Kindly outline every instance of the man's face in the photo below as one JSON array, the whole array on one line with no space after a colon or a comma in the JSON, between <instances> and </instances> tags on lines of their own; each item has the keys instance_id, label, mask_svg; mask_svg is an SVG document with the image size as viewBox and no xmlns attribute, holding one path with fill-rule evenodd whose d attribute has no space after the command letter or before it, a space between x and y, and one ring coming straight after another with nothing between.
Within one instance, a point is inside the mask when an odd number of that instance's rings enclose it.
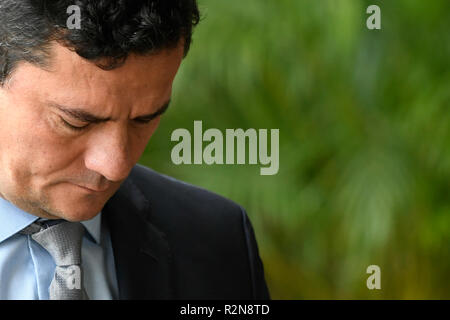
<instances>
[{"instance_id":1,"label":"man's face","mask_svg":"<svg viewBox=\"0 0 450 320\"><path fill-rule=\"evenodd\" d=\"M141 156L150 138L158 126L159 116L147 122L152 114L160 110L170 100L173 80L183 58L183 46L150 56L130 56L122 67L108 71L104 71L61 45L54 44L50 69L44 70L28 63L21 63L13 73L10 84L0 88L0 196L26 211L38 216L48 218L61 218L71 221L80 221L90 219L100 212L106 202L117 190Z\"/></svg>"}]
</instances>

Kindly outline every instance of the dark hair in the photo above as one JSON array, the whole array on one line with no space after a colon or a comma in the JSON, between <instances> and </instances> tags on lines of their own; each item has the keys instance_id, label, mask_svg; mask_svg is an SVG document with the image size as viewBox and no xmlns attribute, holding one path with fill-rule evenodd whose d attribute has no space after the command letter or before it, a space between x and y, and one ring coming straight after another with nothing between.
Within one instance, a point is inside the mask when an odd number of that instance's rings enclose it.
<instances>
[{"instance_id":1,"label":"dark hair","mask_svg":"<svg viewBox=\"0 0 450 320\"><path fill-rule=\"evenodd\" d=\"M74 51L80 56L96 63L99 67L107 70L115 68L123 64L130 53L143 54L152 54L164 49L175 48L183 38L186 56L190 46L193 28L199 21L199 13L196 0L0 0L0 86L11 75L14 69L20 61L26 61L42 67L47 66L50 58L49 49L50 42L54 40ZM70 29L66 26L70 15L67 11L70 5L76 5L80 8L81 18L80 29Z\"/></svg>"}]
</instances>

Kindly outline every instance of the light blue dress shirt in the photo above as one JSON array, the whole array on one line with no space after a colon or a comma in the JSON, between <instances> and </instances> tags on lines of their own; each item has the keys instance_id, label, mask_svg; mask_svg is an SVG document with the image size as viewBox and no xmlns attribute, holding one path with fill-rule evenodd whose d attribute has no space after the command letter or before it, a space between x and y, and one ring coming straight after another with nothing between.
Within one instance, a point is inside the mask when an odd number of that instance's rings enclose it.
<instances>
[{"instance_id":1,"label":"light blue dress shirt","mask_svg":"<svg viewBox=\"0 0 450 320\"><path fill-rule=\"evenodd\" d=\"M27 300L45 300L49 299L48 289L52 280L55 269L55 264L49 253L28 235L18 234L21 230L31 224L39 218L20 209L4 199L0 197L0 299ZM83 282L87 293L90 299L103 300L118 299L118 289L111 241L109 233L101 218L101 212L92 219L82 222L87 231L83 237L82 246L82 254Z\"/></svg>"}]
</instances>

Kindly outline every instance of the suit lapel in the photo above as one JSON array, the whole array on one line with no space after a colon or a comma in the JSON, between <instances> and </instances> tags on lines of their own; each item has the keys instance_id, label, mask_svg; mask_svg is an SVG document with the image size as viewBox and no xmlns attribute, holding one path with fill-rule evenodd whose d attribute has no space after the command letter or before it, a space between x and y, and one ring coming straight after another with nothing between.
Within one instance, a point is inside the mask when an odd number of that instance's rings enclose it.
<instances>
[{"instance_id":1,"label":"suit lapel","mask_svg":"<svg viewBox=\"0 0 450 320\"><path fill-rule=\"evenodd\" d=\"M116 273L119 289L119 299L174 299L174 291L171 273L172 269L170 249L163 233L150 223L151 212L149 203L137 186L127 179L116 193L106 204L103 211L111 236L115 263Z\"/></svg>"}]
</instances>

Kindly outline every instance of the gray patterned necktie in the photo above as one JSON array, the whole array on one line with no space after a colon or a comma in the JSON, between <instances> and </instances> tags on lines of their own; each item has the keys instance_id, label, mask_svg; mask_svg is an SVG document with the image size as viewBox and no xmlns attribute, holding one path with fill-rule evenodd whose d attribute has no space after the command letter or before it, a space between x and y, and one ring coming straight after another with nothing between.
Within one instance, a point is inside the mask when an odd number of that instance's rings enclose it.
<instances>
[{"instance_id":1,"label":"gray patterned necktie","mask_svg":"<svg viewBox=\"0 0 450 320\"><path fill-rule=\"evenodd\" d=\"M30 234L33 239L49 252L53 259L56 265L54 276L49 288L49 296L50 300L85 300L89 299L82 284L83 277L81 265L81 252L82 238L85 231L84 226L78 222L70 222L63 220L58 220L56 224L51 220L52 225L45 227L38 223L34 223L20 232L24 234Z\"/></svg>"}]
</instances>

